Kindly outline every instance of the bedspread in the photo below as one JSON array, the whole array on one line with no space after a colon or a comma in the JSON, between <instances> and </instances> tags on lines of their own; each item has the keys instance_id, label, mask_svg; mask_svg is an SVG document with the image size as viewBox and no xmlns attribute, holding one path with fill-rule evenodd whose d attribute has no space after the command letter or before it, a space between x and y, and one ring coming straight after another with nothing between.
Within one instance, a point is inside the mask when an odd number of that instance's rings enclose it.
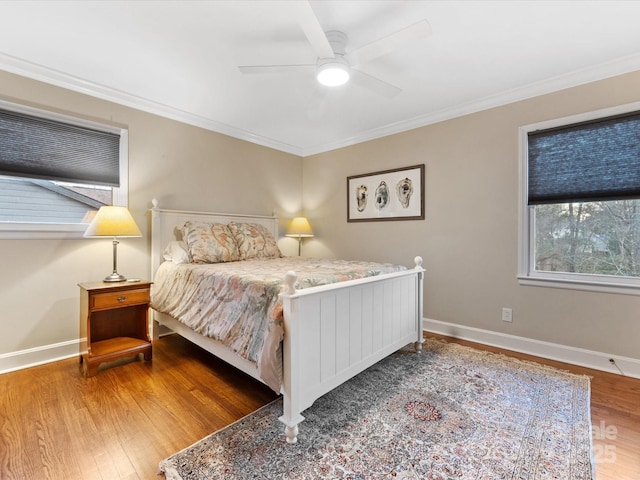
<instances>
[{"instance_id":1,"label":"bedspread","mask_svg":"<svg viewBox=\"0 0 640 480\"><path fill-rule=\"evenodd\" d=\"M155 275L151 293L151 308L169 315L202 335L216 339L244 358L256 364L260 378L279 394L282 376L282 360L280 348L284 332L282 304L278 296L284 287L284 278L287 271L295 271L298 277L296 288L300 289L398 271L407 269L399 265L326 259L305 259L298 257L286 257L274 259L241 261L211 264L174 264L168 260L162 263Z\"/></svg>"}]
</instances>

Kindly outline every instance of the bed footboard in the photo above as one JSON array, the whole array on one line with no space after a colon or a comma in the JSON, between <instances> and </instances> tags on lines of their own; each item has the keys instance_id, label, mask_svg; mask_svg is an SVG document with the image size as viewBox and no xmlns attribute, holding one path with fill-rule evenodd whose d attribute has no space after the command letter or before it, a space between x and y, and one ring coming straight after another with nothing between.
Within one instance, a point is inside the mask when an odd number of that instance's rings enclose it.
<instances>
[{"instance_id":1,"label":"bed footboard","mask_svg":"<svg viewBox=\"0 0 640 480\"><path fill-rule=\"evenodd\" d=\"M423 339L422 317L423 307L423 278L422 257L415 257L415 269L368 278L300 290L295 289L296 274L290 271L286 276L287 289L281 295L284 311L285 332L283 348L284 359L283 388L284 411L279 420L284 424L288 443L296 443L298 433L298 424L305 418L300 414L318 398L407 344L414 343L417 351L421 351Z\"/></svg>"}]
</instances>

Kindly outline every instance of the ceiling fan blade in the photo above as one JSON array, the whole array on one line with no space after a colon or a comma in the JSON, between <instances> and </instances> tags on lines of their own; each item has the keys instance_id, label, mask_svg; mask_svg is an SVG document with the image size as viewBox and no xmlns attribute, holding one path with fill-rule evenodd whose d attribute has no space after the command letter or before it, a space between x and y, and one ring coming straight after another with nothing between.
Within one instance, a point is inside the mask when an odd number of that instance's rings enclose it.
<instances>
[{"instance_id":1,"label":"ceiling fan blade","mask_svg":"<svg viewBox=\"0 0 640 480\"><path fill-rule=\"evenodd\" d=\"M315 68L315 64L296 64L292 65L259 65L239 66L237 67L240 72L244 74L270 74L287 73L298 70L303 69Z\"/></svg>"},{"instance_id":2,"label":"ceiling fan blade","mask_svg":"<svg viewBox=\"0 0 640 480\"><path fill-rule=\"evenodd\" d=\"M431 33L431 27L427 20L424 19L401 30L363 46L349 53L346 57L350 64L353 66L368 62L399 48L403 45L411 41L428 37Z\"/></svg>"},{"instance_id":3,"label":"ceiling fan blade","mask_svg":"<svg viewBox=\"0 0 640 480\"><path fill-rule=\"evenodd\" d=\"M324 31L317 18L309 1L295 1L289 3L288 8L296 8L298 21L302 29L318 58L336 58L333 49L326 36Z\"/></svg>"},{"instance_id":4,"label":"ceiling fan blade","mask_svg":"<svg viewBox=\"0 0 640 480\"><path fill-rule=\"evenodd\" d=\"M387 98L393 98L403 91L398 87L372 76L358 70L352 69L350 72L350 82L371 90Z\"/></svg>"}]
</instances>

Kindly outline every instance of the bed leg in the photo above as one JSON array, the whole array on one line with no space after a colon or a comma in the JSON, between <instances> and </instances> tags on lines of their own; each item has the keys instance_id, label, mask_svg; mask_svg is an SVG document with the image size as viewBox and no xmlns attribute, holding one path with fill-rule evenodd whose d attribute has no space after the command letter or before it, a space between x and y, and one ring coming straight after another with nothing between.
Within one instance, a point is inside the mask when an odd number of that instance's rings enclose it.
<instances>
[{"instance_id":1,"label":"bed leg","mask_svg":"<svg viewBox=\"0 0 640 480\"><path fill-rule=\"evenodd\" d=\"M160 336L159 335L160 329L160 325L158 321L154 319L153 320L151 324L151 330L152 328L151 336L153 340L159 340Z\"/></svg>"},{"instance_id":2,"label":"bed leg","mask_svg":"<svg viewBox=\"0 0 640 480\"><path fill-rule=\"evenodd\" d=\"M286 442L289 444L293 444L297 442L297 436L299 431L297 425L296 425L292 427L288 426L285 426L285 428Z\"/></svg>"},{"instance_id":3,"label":"bed leg","mask_svg":"<svg viewBox=\"0 0 640 480\"><path fill-rule=\"evenodd\" d=\"M298 425L304 420L303 416L299 414L292 416L287 416L286 414L279 417L279 420L285 425L284 432L286 436L286 442L289 444L293 444L297 442L297 437L299 432ZM287 409L284 410L287 411Z\"/></svg>"},{"instance_id":4,"label":"bed leg","mask_svg":"<svg viewBox=\"0 0 640 480\"><path fill-rule=\"evenodd\" d=\"M423 348L424 336L423 317L423 292L424 270L422 267L423 263L423 258L419 256L414 257L415 269L422 271L418 275L418 319L417 317L419 335L418 340L414 343L415 353L421 353Z\"/></svg>"}]
</instances>

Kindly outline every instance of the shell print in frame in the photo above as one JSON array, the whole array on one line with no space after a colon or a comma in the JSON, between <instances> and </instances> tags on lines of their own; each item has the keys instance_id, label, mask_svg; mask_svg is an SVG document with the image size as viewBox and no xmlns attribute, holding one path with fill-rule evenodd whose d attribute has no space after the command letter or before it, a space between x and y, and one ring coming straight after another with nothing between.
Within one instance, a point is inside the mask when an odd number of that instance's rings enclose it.
<instances>
[{"instance_id":1,"label":"shell print in frame","mask_svg":"<svg viewBox=\"0 0 640 480\"><path fill-rule=\"evenodd\" d=\"M389 195L389 191L387 185L385 181L381 181L376 189L375 194L375 205L378 210L385 208L389 203L390 198Z\"/></svg>"},{"instance_id":2,"label":"shell print in frame","mask_svg":"<svg viewBox=\"0 0 640 480\"><path fill-rule=\"evenodd\" d=\"M424 220L425 186L425 164L411 166L378 171L369 173L347 176L346 191L347 222L389 221L404 220Z\"/></svg>"},{"instance_id":3,"label":"shell print in frame","mask_svg":"<svg viewBox=\"0 0 640 480\"><path fill-rule=\"evenodd\" d=\"M411 196L413 192L413 184L410 178L405 178L400 180L396 186L396 190L398 198L402 207L404 208L408 208L410 201Z\"/></svg>"},{"instance_id":4,"label":"shell print in frame","mask_svg":"<svg viewBox=\"0 0 640 480\"><path fill-rule=\"evenodd\" d=\"M356 191L357 211L362 212L365 210L367 202L368 190L365 185L361 185L356 187Z\"/></svg>"}]
</instances>

